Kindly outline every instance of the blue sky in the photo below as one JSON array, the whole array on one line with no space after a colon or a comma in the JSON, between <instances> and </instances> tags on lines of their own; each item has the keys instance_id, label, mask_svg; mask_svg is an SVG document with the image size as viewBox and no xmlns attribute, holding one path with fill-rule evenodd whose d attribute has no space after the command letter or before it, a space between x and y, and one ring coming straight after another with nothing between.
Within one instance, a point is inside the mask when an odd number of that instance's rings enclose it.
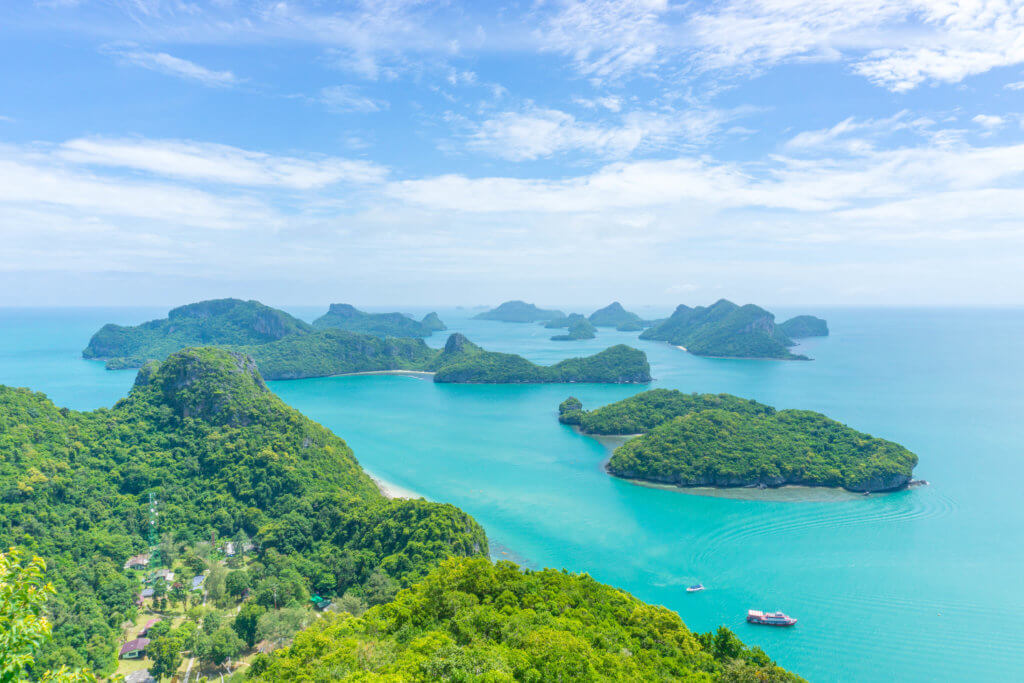
<instances>
[{"instance_id":1,"label":"blue sky","mask_svg":"<svg viewBox=\"0 0 1024 683\"><path fill-rule=\"evenodd\" d=\"M562 0L515 3L385 1L360 3L149 0L54 0L6 7L0 33L0 265L0 305L75 304L171 304L228 294L276 303L482 304L518 297L545 303L703 304L722 297L765 304L1024 304L1024 4L1018 0L818 0L727 0L716 2Z\"/></svg>"}]
</instances>

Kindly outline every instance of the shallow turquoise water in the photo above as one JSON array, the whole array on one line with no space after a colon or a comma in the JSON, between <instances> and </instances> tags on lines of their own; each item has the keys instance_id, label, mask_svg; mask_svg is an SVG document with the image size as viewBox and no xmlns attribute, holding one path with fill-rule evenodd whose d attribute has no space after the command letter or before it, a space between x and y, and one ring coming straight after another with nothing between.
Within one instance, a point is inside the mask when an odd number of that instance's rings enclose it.
<instances>
[{"instance_id":1,"label":"shallow turquoise water","mask_svg":"<svg viewBox=\"0 0 1024 683\"><path fill-rule=\"evenodd\" d=\"M608 477L600 467L608 453L602 445L556 423L557 404L571 393L593 408L644 388L584 385L511 386L455 386L399 376L359 376L272 383L283 399L346 438L366 468L390 482L466 509L487 528L496 557L581 571L678 611L692 628L703 631L724 623L782 663L813 680L1005 680L1018 678L1024 617L1024 507L1020 484L1024 477L1024 361L1019 354L1024 327L1023 310L811 310L828 318L833 336L803 345L815 362L795 363L699 359L663 344L638 342L635 334L600 330L597 340L556 344L540 326L466 320L469 311L440 311L445 321L488 349L514 351L545 363L624 341L639 345L649 354L656 385L692 391L731 392L779 406L817 409L864 431L901 442L922 457L916 473L932 485L894 494L801 502L753 501L690 495L638 486ZM129 389L134 373L107 371L78 357L90 334L102 321L135 322L165 314L163 310L0 310L0 383L32 386L73 409L109 405ZM747 608L783 609L801 620L793 630L747 626L742 619ZM699 579L709 590L688 596L682 588ZM297 309L295 313L311 318L319 309Z\"/></svg>"}]
</instances>

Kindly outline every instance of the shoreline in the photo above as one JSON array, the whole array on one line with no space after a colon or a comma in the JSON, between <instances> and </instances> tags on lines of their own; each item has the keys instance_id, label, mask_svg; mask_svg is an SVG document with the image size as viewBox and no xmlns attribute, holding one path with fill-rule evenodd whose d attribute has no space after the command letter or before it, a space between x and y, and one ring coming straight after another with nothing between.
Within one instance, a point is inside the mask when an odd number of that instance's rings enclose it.
<instances>
[{"instance_id":1,"label":"shoreline","mask_svg":"<svg viewBox=\"0 0 1024 683\"><path fill-rule=\"evenodd\" d=\"M327 375L323 377L342 377L355 376L378 375L388 375L411 376L417 379L425 379L428 377L432 377L437 373L424 371L395 369L396 370L382 370L341 373L333 375Z\"/></svg>"},{"instance_id":2,"label":"shoreline","mask_svg":"<svg viewBox=\"0 0 1024 683\"><path fill-rule=\"evenodd\" d=\"M402 499L422 499L426 500L426 497L416 492L393 483L386 480L377 475L367 471L367 474L375 484L382 495L389 500Z\"/></svg>"}]
</instances>

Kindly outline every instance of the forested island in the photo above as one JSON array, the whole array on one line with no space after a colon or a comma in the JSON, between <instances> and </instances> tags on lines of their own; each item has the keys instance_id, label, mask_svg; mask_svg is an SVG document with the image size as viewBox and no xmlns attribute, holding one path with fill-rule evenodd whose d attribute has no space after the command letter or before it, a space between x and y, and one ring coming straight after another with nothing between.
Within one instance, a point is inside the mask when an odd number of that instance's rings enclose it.
<instances>
[{"instance_id":1,"label":"forested island","mask_svg":"<svg viewBox=\"0 0 1024 683\"><path fill-rule=\"evenodd\" d=\"M313 327L319 329L339 329L382 337L429 337L435 331L443 331L447 328L435 312L427 314L422 321L417 321L401 313L369 313L359 310L348 304L331 304L327 313L313 322Z\"/></svg>"},{"instance_id":2,"label":"forested island","mask_svg":"<svg viewBox=\"0 0 1024 683\"><path fill-rule=\"evenodd\" d=\"M588 357L567 359L550 366L539 366L518 355L487 351L474 344L462 335L457 333L451 335L439 355L422 368L435 373L434 382L483 383L646 383L651 381L649 362L643 352L624 345L617 345Z\"/></svg>"},{"instance_id":3,"label":"forested island","mask_svg":"<svg viewBox=\"0 0 1024 683\"><path fill-rule=\"evenodd\" d=\"M563 329L567 328L574 323L582 320L586 320L586 316L578 313L571 313L567 316L557 317L543 322L546 329Z\"/></svg>"},{"instance_id":4,"label":"forested island","mask_svg":"<svg viewBox=\"0 0 1024 683\"><path fill-rule=\"evenodd\" d=\"M798 485L840 487L860 493L898 489L910 482L918 457L899 444L858 432L817 412L798 410L782 410L727 394L687 394L674 390L659 389L648 391L588 412L576 398L567 399L559 408L559 420L590 434L642 435L615 449L606 469L616 476L684 487L706 486L737 487Z\"/></svg>"},{"instance_id":5,"label":"forested island","mask_svg":"<svg viewBox=\"0 0 1024 683\"><path fill-rule=\"evenodd\" d=\"M475 319L523 323L543 321L566 317L562 311L541 309L533 304L517 300L513 300L501 304L496 308L477 314Z\"/></svg>"},{"instance_id":6,"label":"forested island","mask_svg":"<svg viewBox=\"0 0 1024 683\"><path fill-rule=\"evenodd\" d=\"M829 336L829 331L826 320L809 315L801 315L790 319L780 324L779 329L785 334L793 339L822 336Z\"/></svg>"},{"instance_id":7,"label":"forested island","mask_svg":"<svg viewBox=\"0 0 1024 683\"><path fill-rule=\"evenodd\" d=\"M616 301L609 305L592 313L589 317L589 321L596 327L613 327L624 331L643 329L643 322L639 315L625 310L620 303Z\"/></svg>"},{"instance_id":8,"label":"forested island","mask_svg":"<svg viewBox=\"0 0 1024 683\"><path fill-rule=\"evenodd\" d=\"M485 351L460 334L451 335L443 350L431 349L421 338L410 336L381 336L332 328L318 329L279 310L251 301L228 299L203 302L172 310L168 318L133 327L106 325L96 333L83 353L83 358L106 359L108 369L139 367L149 360L161 360L175 351L194 345L214 345L251 355L265 379L280 380L330 376L354 373L403 370L435 373L434 382L510 383L563 382L649 382L649 365L644 352L625 346L615 346L591 357L568 359L549 367L541 367L517 355ZM421 324L401 315L407 323Z\"/></svg>"},{"instance_id":9,"label":"forested island","mask_svg":"<svg viewBox=\"0 0 1024 683\"><path fill-rule=\"evenodd\" d=\"M640 335L641 339L666 341L696 355L718 357L794 360L809 360L806 356L792 353L788 348L796 344L775 323L773 314L753 304L740 306L723 298L711 306L691 308L681 304L668 319L647 329Z\"/></svg>"},{"instance_id":10,"label":"forested island","mask_svg":"<svg viewBox=\"0 0 1024 683\"><path fill-rule=\"evenodd\" d=\"M552 336L550 340L557 341L569 341L591 339L595 338L595 328L586 318L581 318L570 323L566 334Z\"/></svg>"},{"instance_id":11,"label":"forested island","mask_svg":"<svg viewBox=\"0 0 1024 683\"><path fill-rule=\"evenodd\" d=\"M0 652L8 677L38 680L47 669L87 667L101 676L113 673L119 648L143 647L149 672L158 678L181 674L184 651L197 658L200 668L248 658L258 641L284 646L272 655L255 655L249 674L262 680L333 680L376 674L415 679L570 680L585 676L619 679L798 680L755 648L745 648L727 628L701 635L692 634L675 614L583 576L489 561L486 534L470 516L447 503L384 499L343 440L291 408L270 392L248 356L218 348L191 348L143 366L129 395L111 408L82 413L57 407L42 394L0 385L0 544L16 548L3 561L15 563L2 590L31 597L29 604L11 604L13 610L42 609L54 630L42 623L37 637L14 640L17 650ZM21 547L41 557L55 589L44 607L47 591L25 592L32 573ZM314 610L327 608L338 613L317 620Z\"/></svg>"}]
</instances>

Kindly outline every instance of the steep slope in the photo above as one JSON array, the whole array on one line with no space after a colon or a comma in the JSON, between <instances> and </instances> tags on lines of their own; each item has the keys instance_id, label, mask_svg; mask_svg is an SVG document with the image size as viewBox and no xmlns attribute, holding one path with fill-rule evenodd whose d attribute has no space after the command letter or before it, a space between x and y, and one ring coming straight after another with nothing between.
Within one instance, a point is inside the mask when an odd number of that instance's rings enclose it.
<instances>
[{"instance_id":1,"label":"steep slope","mask_svg":"<svg viewBox=\"0 0 1024 683\"><path fill-rule=\"evenodd\" d=\"M416 501L385 501L343 440L284 404L267 389L248 357L220 349L200 348L180 352L142 369L131 393L111 409L84 413L57 408L41 394L0 386L0 542L5 547L21 543L45 558L58 593L52 608L55 639L39 660L40 667L88 665L105 674L112 669L122 621L134 618L138 580L121 568L127 557L147 549L149 494L158 499L159 532L186 543L244 532L256 540L267 572L300 582L305 591L333 595L359 589L376 575L406 586L450 554L486 554L486 535L472 519L452 506ZM339 572L346 563L356 569Z\"/></svg>"},{"instance_id":2,"label":"steep slope","mask_svg":"<svg viewBox=\"0 0 1024 683\"><path fill-rule=\"evenodd\" d=\"M104 325L91 339L83 354L83 358L108 360L107 366L112 369L139 367L147 360L161 360L176 351L191 346L216 345L251 345L267 343L292 335L308 334L312 329L310 325L280 310L266 306L259 302L234 299L217 299L190 304L170 310L167 319L155 320L135 326Z\"/></svg>"},{"instance_id":3,"label":"steep slope","mask_svg":"<svg viewBox=\"0 0 1024 683\"><path fill-rule=\"evenodd\" d=\"M551 336L551 340L556 341L569 341L591 339L595 338L595 328L587 319L580 319L572 322L568 327L567 334Z\"/></svg>"}]
</instances>

